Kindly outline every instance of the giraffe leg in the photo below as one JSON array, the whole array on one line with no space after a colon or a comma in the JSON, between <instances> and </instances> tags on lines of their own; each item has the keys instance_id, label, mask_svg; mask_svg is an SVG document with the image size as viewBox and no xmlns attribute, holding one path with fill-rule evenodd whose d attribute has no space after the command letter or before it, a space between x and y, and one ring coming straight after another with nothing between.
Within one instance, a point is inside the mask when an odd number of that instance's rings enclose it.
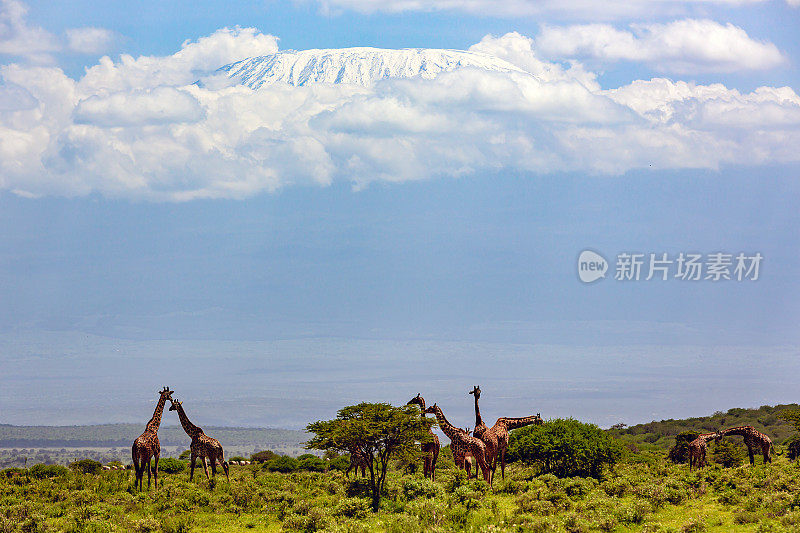
<instances>
[{"instance_id":1,"label":"giraffe leg","mask_svg":"<svg viewBox=\"0 0 800 533\"><path fill-rule=\"evenodd\" d=\"M155 455L154 458L154 465L153 472L155 489L157 490L158 488L158 464L160 456L161 455Z\"/></svg>"},{"instance_id":2,"label":"giraffe leg","mask_svg":"<svg viewBox=\"0 0 800 533\"><path fill-rule=\"evenodd\" d=\"M190 481L192 481L195 468L196 459L196 455L192 451L190 458Z\"/></svg>"},{"instance_id":3,"label":"giraffe leg","mask_svg":"<svg viewBox=\"0 0 800 533\"><path fill-rule=\"evenodd\" d=\"M750 464L753 465L755 464L754 457L754 452L752 448L748 446L748 452Z\"/></svg>"},{"instance_id":4,"label":"giraffe leg","mask_svg":"<svg viewBox=\"0 0 800 533\"><path fill-rule=\"evenodd\" d=\"M438 447L434 449L432 462L431 471L431 481L435 481L435 477L436 465L439 453L439 451Z\"/></svg>"},{"instance_id":5,"label":"giraffe leg","mask_svg":"<svg viewBox=\"0 0 800 533\"><path fill-rule=\"evenodd\" d=\"M503 481L504 479L505 460L506 450L507 449L503 448L500 453L501 453L501 474Z\"/></svg>"},{"instance_id":6,"label":"giraffe leg","mask_svg":"<svg viewBox=\"0 0 800 533\"><path fill-rule=\"evenodd\" d=\"M201 458L205 474L207 477L207 479L210 479L208 472L207 459L205 455L202 455Z\"/></svg>"},{"instance_id":7,"label":"giraffe leg","mask_svg":"<svg viewBox=\"0 0 800 533\"><path fill-rule=\"evenodd\" d=\"M213 457L210 457L210 464L212 473L212 477L215 477L216 475L217 461L215 456L211 456Z\"/></svg>"},{"instance_id":8,"label":"giraffe leg","mask_svg":"<svg viewBox=\"0 0 800 533\"><path fill-rule=\"evenodd\" d=\"M220 464L226 476L228 483L230 482L229 473L229 466L227 461L224 461L224 456L221 454L219 458Z\"/></svg>"},{"instance_id":9,"label":"giraffe leg","mask_svg":"<svg viewBox=\"0 0 800 533\"><path fill-rule=\"evenodd\" d=\"M151 486L151 471L150 458L148 457L147 459L146 468L148 476L148 490L150 490Z\"/></svg>"}]
</instances>

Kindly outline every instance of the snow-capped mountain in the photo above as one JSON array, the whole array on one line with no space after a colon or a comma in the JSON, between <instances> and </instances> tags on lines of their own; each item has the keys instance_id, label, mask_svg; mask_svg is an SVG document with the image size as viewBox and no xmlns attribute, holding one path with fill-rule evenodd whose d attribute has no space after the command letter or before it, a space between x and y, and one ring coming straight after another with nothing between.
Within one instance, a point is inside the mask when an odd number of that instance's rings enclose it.
<instances>
[{"instance_id":1,"label":"snow-capped mountain","mask_svg":"<svg viewBox=\"0 0 800 533\"><path fill-rule=\"evenodd\" d=\"M218 70L225 73L231 78L253 89L278 82L299 86L315 83L338 83L368 86L378 80L388 78L409 78L414 77L433 78L439 73L467 67L504 72L523 72L519 68L499 58L481 53L455 50L433 49L383 49L358 47L338 49L316 49L300 51L289 50L263 56L248 58L222 67Z\"/></svg>"}]
</instances>

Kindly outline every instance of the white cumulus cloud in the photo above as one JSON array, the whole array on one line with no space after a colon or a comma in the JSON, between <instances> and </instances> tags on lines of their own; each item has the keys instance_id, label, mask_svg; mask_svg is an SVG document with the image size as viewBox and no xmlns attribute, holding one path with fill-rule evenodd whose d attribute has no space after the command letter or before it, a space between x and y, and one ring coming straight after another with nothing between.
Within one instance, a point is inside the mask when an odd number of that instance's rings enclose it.
<instances>
[{"instance_id":1,"label":"white cumulus cloud","mask_svg":"<svg viewBox=\"0 0 800 533\"><path fill-rule=\"evenodd\" d=\"M800 105L800 98L791 87L762 87L745 94L720 84L700 85L664 79L640 80L620 88L602 89L595 74L576 64L566 67L538 57L532 38L515 33L482 39L471 50L495 55L519 67L521 71L493 71L471 67L442 73L430 79L420 77L382 80L368 86L322 83L298 87L278 82L253 90L213 73L222 64L277 51L277 39L252 29L233 28L187 43L169 56L123 56L117 61L104 57L78 80L53 67L12 64L0 67L0 188L24 195L78 195L97 193L112 197L186 201L197 198L242 198L296 184L323 185L342 180L360 189L376 181L398 182L497 171L543 174L564 171L615 174L638 168L719 168L728 165L800 162Z\"/></svg>"},{"instance_id":2,"label":"white cumulus cloud","mask_svg":"<svg viewBox=\"0 0 800 533\"><path fill-rule=\"evenodd\" d=\"M684 19L665 24L642 24L632 25L630 30L621 30L607 24L593 24L558 27L545 25L536 39L536 48L547 56L561 58L585 58L607 61L627 60L646 63L663 72L685 73L702 71L719 72L730 72L773 68L785 62L785 58L773 43L754 40L742 28L729 24L723 25L711 20Z\"/></svg>"},{"instance_id":3,"label":"white cumulus cloud","mask_svg":"<svg viewBox=\"0 0 800 533\"><path fill-rule=\"evenodd\" d=\"M115 39L115 33L104 28L88 27L83 28L76 28L65 30L67 48L73 52L87 54L98 54L106 52L112 45Z\"/></svg>"},{"instance_id":4,"label":"white cumulus cloud","mask_svg":"<svg viewBox=\"0 0 800 533\"><path fill-rule=\"evenodd\" d=\"M28 5L19 0L0 0L0 54L24 58L33 64L51 64L55 63L54 54L67 52L83 54L97 54L105 52L110 48L115 38L114 32L101 28L88 27L66 29L63 38L58 37L40 26L30 24L27 20Z\"/></svg>"},{"instance_id":5,"label":"white cumulus cloud","mask_svg":"<svg viewBox=\"0 0 800 533\"><path fill-rule=\"evenodd\" d=\"M37 63L47 63L52 62L52 53L60 49L60 44L55 36L39 26L29 25L26 19L27 7L23 2L16 0L0 0L0 54L25 57Z\"/></svg>"}]
</instances>

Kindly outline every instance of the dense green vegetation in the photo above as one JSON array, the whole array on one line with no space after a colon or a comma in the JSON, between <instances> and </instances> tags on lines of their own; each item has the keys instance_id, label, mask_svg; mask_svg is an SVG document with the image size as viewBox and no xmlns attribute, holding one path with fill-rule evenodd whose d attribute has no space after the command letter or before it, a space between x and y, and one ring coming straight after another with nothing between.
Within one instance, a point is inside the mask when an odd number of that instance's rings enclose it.
<instances>
[{"instance_id":1,"label":"dense green vegetation","mask_svg":"<svg viewBox=\"0 0 800 533\"><path fill-rule=\"evenodd\" d=\"M716 465L690 473L686 465L673 464L662 455L644 451L630 455L598 479L574 477L560 478L517 463L508 468L506 480L496 480L492 491L481 480L469 480L450 463L441 464L436 483L390 469L379 512L371 513L368 484L360 478L345 479L341 471L275 473L260 465L232 468L230 485L222 478L209 482L202 477L190 484L187 472L160 475L164 486L157 491L136 493L131 471L105 471L93 475L58 467L59 471L35 477L32 470L16 469L0 474L0 531L134 531L138 532L219 531L297 531L366 532L480 531L491 532L536 531L548 532L621 531L665 532L796 531L800 528L800 468L781 455L773 464L727 468Z\"/></svg>"},{"instance_id":2,"label":"dense green vegetation","mask_svg":"<svg viewBox=\"0 0 800 533\"><path fill-rule=\"evenodd\" d=\"M372 511L373 495L370 480L351 475L347 480L340 469L349 465L348 457L333 450L323 458L308 454L295 458L264 451L254 455L264 461L231 468L231 483L222 476L208 482L202 475L189 483L184 461L161 459L161 489L137 493L131 470L98 470L92 461L78 461L70 467L47 465L0 470L0 532L35 531L234 532L238 531L423 532L469 531L480 532L553 532L630 531L690 533L697 532L788 532L800 530L800 465L788 459L787 444L778 440L772 464L748 465L738 437L709 444L709 467L690 472L686 464L670 460L667 449L675 445L675 436L644 441L642 450L634 439L652 433L636 428L608 431L572 420L555 420L511 433L514 462L507 467L505 480L496 477L493 488L456 470L447 446L441 451L435 483L422 478L420 472L410 473L408 455L389 462L377 513ZM677 433L711 430L701 422L694 427L681 421L665 421ZM738 419L725 426L748 424Z\"/></svg>"},{"instance_id":3,"label":"dense green vegetation","mask_svg":"<svg viewBox=\"0 0 800 533\"><path fill-rule=\"evenodd\" d=\"M774 443L782 444L797 432L791 423L780 418L782 413L800 408L797 403L773 406L763 406L752 409L734 408L724 412L717 412L709 416L677 420L671 419L636 425L621 429L610 429L609 433L619 438L624 442L643 450L667 450L675 444L675 436L683 432L692 431L699 433L713 432L717 430L731 427L749 425L770 436Z\"/></svg>"},{"instance_id":4,"label":"dense green vegetation","mask_svg":"<svg viewBox=\"0 0 800 533\"><path fill-rule=\"evenodd\" d=\"M556 419L544 424L525 427L513 432L510 437L508 453L508 461L521 461L527 464L536 464L541 473L552 473L560 477L583 476L600 477L606 467L614 465L623 456L623 445L616 439L595 425L583 423L572 419Z\"/></svg>"}]
</instances>

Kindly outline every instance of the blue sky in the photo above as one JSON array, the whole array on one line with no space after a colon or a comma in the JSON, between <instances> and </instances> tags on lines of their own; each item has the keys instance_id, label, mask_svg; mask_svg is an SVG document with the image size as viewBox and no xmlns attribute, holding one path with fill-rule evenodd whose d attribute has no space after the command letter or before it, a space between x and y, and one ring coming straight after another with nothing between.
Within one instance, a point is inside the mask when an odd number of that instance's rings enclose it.
<instances>
[{"instance_id":1,"label":"blue sky","mask_svg":"<svg viewBox=\"0 0 800 533\"><path fill-rule=\"evenodd\" d=\"M468 424L471 404L466 392L480 382L488 406L500 415L572 416L605 424L704 414L719 409L796 401L798 387L786 378L799 356L798 205L800 195L799 7L783 1L658 2L612 1L596 11L580 2L507 2L504 13L472 12L468 2L333 0L326 2L63 3L2 0L0 6L0 397L2 422L47 424L145 420L160 387L166 383L202 409L209 423L300 427L357 400L405 401L419 392ZM227 62L281 50L353 46L471 49L495 55L526 71L522 76L464 70L428 80L384 80L371 87L204 88L191 85ZM759 281L614 281L614 256L626 252L762 253L764 260ZM612 275L589 286L576 275L576 256L588 247L611 261ZM98 385L115 390L124 407L96 406L87 392ZM252 418L230 413L247 404Z\"/></svg>"}]
</instances>

